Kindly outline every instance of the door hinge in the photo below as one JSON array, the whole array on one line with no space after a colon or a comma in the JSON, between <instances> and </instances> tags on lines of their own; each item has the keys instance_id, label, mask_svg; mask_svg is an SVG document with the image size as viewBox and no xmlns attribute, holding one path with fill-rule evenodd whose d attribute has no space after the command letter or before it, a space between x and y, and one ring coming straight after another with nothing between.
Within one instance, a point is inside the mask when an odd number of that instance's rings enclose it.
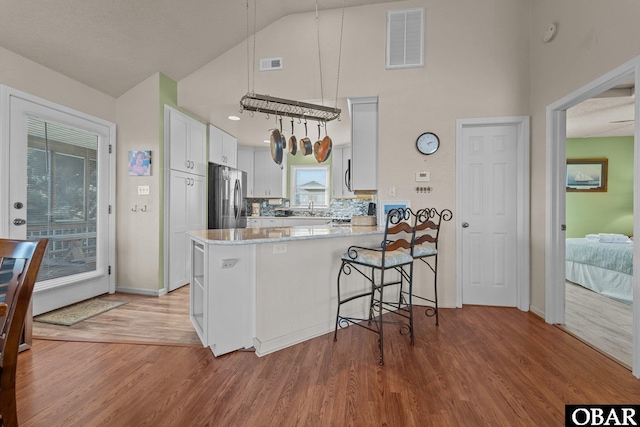
<instances>
[{"instance_id":1,"label":"door hinge","mask_svg":"<svg viewBox=\"0 0 640 427\"><path fill-rule=\"evenodd\" d=\"M109 144L109 154L113 153L112 152L112 144Z\"/></svg>"},{"instance_id":2,"label":"door hinge","mask_svg":"<svg viewBox=\"0 0 640 427\"><path fill-rule=\"evenodd\" d=\"M561 231L566 231L566 224L561 224Z\"/></svg>"},{"instance_id":3,"label":"door hinge","mask_svg":"<svg viewBox=\"0 0 640 427\"><path fill-rule=\"evenodd\" d=\"M108 266L108 275L111 275L111 266Z\"/></svg>"},{"instance_id":4,"label":"door hinge","mask_svg":"<svg viewBox=\"0 0 640 427\"><path fill-rule=\"evenodd\" d=\"M108 207L108 213L111 214L112 212L112 207L110 204Z\"/></svg>"}]
</instances>

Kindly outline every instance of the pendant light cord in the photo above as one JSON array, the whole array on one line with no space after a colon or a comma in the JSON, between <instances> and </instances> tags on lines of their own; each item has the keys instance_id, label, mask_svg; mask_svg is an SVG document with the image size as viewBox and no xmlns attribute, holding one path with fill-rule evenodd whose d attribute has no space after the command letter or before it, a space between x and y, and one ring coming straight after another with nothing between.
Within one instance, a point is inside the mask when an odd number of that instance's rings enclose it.
<instances>
[{"instance_id":1,"label":"pendant light cord","mask_svg":"<svg viewBox=\"0 0 640 427\"><path fill-rule=\"evenodd\" d=\"M342 14L341 23L340 37L339 48L338 62L336 82L335 104L334 107L337 108L338 102L339 80L340 78L341 54L343 41L345 6L345 0L343 0Z\"/></svg>"},{"instance_id":2,"label":"pendant light cord","mask_svg":"<svg viewBox=\"0 0 640 427\"><path fill-rule=\"evenodd\" d=\"M315 16L316 20L317 36L318 51L319 63L320 81L321 103L324 107L323 88L323 81L322 66L320 46L320 36L319 21L318 4L318 0L316 0L315 5L315 10L316 14Z\"/></svg>"},{"instance_id":3,"label":"pendant light cord","mask_svg":"<svg viewBox=\"0 0 640 427\"><path fill-rule=\"evenodd\" d=\"M257 5L254 0L253 33L253 55L251 55L250 50L249 42L250 36L250 15L249 0L246 0L246 7L247 8L246 15L246 27L247 35L246 39L247 53L247 93L254 93L255 83L255 76L254 72L255 68L256 37L255 30L256 32L256 13ZM251 78L253 74L253 82Z\"/></svg>"}]
</instances>

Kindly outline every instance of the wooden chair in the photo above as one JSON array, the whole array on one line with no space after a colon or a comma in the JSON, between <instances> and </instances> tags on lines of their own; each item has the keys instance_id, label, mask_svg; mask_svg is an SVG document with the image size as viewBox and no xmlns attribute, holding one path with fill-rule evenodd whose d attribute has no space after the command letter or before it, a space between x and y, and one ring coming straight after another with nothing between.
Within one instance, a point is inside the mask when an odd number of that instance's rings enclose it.
<instances>
[{"instance_id":1,"label":"wooden chair","mask_svg":"<svg viewBox=\"0 0 640 427\"><path fill-rule=\"evenodd\" d=\"M334 334L334 341L337 341L337 327L344 328L352 324L365 328L378 334L379 356L379 364L384 365L383 340L383 323L391 323L400 325L400 334L410 335L410 343L414 345L413 322L413 314L411 302L413 269L413 257L411 256L415 233L413 223L413 214L410 209L395 209L388 212L383 240L379 248L370 248L351 246L342 256L342 261L337 281L338 304ZM342 315L341 310L343 305L362 298L369 298L369 312L367 318ZM344 289L341 279L349 275L355 270L369 282L370 289L363 292ZM383 320L383 310L406 319L397 321ZM384 297L384 289L395 285L391 290L397 292L393 298ZM397 271L398 275L390 280L385 278L386 270ZM406 286L407 292L401 292ZM354 308L350 307L352 313Z\"/></svg>"},{"instance_id":2,"label":"wooden chair","mask_svg":"<svg viewBox=\"0 0 640 427\"><path fill-rule=\"evenodd\" d=\"M438 248L438 244L441 222L451 220L453 215L449 209L444 209L439 212L434 208L426 208L416 212L415 231L415 241L412 254L414 259L419 260L428 266L433 274L433 297L429 298L413 294L412 297L417 298L432 304L425 309L425 314L430 317L435 316L436 320L436 325L439 325L438 307L437 284Z\"/></svg>"},{"instance_id":3,"label":"wooden chair","mask_svg":"<svg viewBox=\"0 0 640 427\"><path fill-rule=\"evenodd\" d=\"M0 331L0 409L1 425L5 427L18 426L15 385L16 373L19 346L27 314L40 265L48 243L47 238L38 242L0 239L0 287L5 295L4 302L6 314L0 317L0 323L2 327Z\"/></svg>"}]
</instances>

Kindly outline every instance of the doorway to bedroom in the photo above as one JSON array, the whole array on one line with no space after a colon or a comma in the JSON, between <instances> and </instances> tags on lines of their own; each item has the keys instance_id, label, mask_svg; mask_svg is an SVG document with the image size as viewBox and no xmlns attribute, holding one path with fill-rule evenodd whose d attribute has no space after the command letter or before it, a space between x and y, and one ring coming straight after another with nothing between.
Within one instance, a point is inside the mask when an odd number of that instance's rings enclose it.
<instances>
[{"instance_id":1,"label":"doorway to bedroom","mask_svg":"<svg viewBox=\"0 0 640 427\"><path fill-rule=\"evenodd\" d=\"M549 184L547 188L547 241L546 262L547 274L545 300L547 322L563 325L569 332L632 369L634 376L640 377L640 355L637 338L639 310L631 305L638 280L633 278L633 265L637 255L631 240L638 225L633 213L638 199L633 188L640 189L638 174L632 173L639 162L635 143L637 131L635 124L638 114L637 101L634 94L637 83L640 58L636 58L547 107L547 166L549 173ZM595 108L589 103L608 103L611 111L617 110L614 104L624 104L624 113L606 118L609 131L584 129L582 135L575 130L581 127L576 121L595 122L586 112ZM599 265L590 258L589 251L596 253ZM575 249L572 240L581 241L584 245ZM621 246L626 252L614 250L614 246ZM609 252L609 260L603 256L603 252ZM576 168L583 174L578 176Z\"/></svg>"},{"instance_id":2,"label":"doorway to bedroom","mask_svg":"<svg viewBox=\"0 0 640 427\"><path fill-rule=\"evenodd\" d=\"M632 329L633 225L634 93L634 78L630 79L572 107L567 110L566 137L567 181L565 195L566 208L565 295L565 330L631 369L632 361Z\"/></svg>"}]
</instances>

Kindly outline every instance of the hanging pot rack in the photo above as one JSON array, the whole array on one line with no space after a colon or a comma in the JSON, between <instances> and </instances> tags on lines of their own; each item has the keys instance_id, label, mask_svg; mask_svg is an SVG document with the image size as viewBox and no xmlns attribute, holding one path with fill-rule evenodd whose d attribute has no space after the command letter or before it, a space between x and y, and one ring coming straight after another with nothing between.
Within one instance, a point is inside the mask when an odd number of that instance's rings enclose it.
<instances>
[{"instance_id":1,"label":"hanging pot rack","mask_svg":"<svg viewBox=\"0 0 640 427\"><path fill-rule=\"evenodd\" d=\"M240 102L241 108L241 113L245 110L270 115L326 122L339 119L342 109L303 102L299 101L280 98L249 92L241 98Z\"/></svg>"}]
</instances>

